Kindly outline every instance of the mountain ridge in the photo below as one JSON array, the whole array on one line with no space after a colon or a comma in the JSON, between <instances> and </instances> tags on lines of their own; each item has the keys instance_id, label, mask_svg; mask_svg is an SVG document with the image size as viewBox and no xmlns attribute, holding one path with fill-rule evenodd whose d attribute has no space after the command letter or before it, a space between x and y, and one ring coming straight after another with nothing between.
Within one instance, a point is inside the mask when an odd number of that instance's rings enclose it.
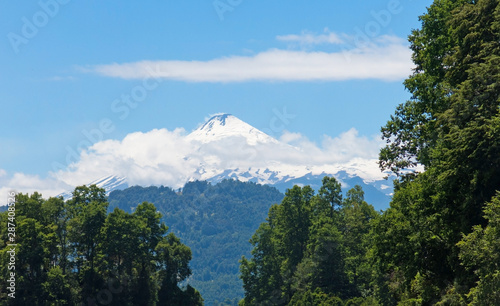
<instances>
[{"instance_id":1,"label":"mountain ridge","mask_svg":"<svg viewBox=\"0 0 500 306\"><path fill-rule=\"evenodd\" d=\"M185 137L191 146L192 150L184 155L184 161L190 161L193 170L183 178L178 179L178 186L191 181L207 181L211 183L216 183L226 179L232 179L244 182L252 182L276 187L282 192L296 184L301 185L310 185L317 188L321 185L321 181L324 176L334 176L341 182L345 190L353 187L354 181L361 185L365 191L367 201L374 205L377 210L388 208L392 191L392 183L382 179L375 160L370 160L355 158L343 163L325 163L320 165L311 163L308 156L298 148L274 138L234 116L230 114L216 114ZM129 183L126 177L118 176L111 173L93 182L101 188L105 188L108 194L114 190L122 190L131 185L147 186L143 184ZM167 183L156 183L149 185L176 187ZM71 196L66 193L65 198Z\"/></svg>"}]
</instances>

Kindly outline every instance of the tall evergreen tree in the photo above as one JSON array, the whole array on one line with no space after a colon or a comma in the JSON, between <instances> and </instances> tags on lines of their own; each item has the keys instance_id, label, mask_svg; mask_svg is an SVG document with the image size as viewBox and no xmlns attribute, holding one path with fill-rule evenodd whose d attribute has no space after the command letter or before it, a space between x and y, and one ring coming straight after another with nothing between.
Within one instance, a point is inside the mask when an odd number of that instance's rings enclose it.
<instances>
[{"instance_id":1,"label":"tall evergreen tree","mask_svg":"<svg viewBox=\"0 0 500 306\"><path fill-rule=\"evenodd\" d=\"M462 1L436 0L422 18L422 28L413 32L410 38L416 66L414 74L404 83L413 95L412 100L399 106L396 113L382 130L389 144L380 153L380 167L400 173L401 169L419 163L425 167L425 173L407 175L397 184L391 207L383 216L384 221L378 223L375 253L381 258L391 282L399 282L398 286L392 288L396 299L415 299L425 304L436 303L453 295L460 299L477 280L475 276L463 268L458 255L460 251L456 244L477 225L485 225L487 221L483 216L483 206L492 199L500 185L500 127L499 123L500 83L499 63L500 49L498 42L500 38L499 24L500 16L499 0Z\"/></svg>"},{"instance_id":2,"label":"tall evergreen tree","mask_svg":"<svg viewBox=\"0 0 500 306\"><path fill-rule=\"evenodd\" d=\"M314 196L314 191L308 186L302 188L297 186L288 190L281 204L271 207L267 221L263 222L250 241L254 247L251 259L241 258L241 275L245 291L244 305L332 305L342 303L342 299L347 300L357 297L361 298L362 289L368 288L371 280L371 272L368 264L369 236L372 219L378 217L372 206L364 202L361 187L357 186L349 192L346 200L342 202L340 183L334 178L325 177L318 194Z\"/></svg>"}]
</instances>

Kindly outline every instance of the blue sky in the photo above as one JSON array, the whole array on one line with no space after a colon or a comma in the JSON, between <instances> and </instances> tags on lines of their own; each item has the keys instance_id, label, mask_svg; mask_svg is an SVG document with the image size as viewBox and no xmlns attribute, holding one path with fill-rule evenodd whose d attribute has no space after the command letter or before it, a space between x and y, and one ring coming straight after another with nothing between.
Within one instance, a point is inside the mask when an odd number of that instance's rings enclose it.
<instances>
[{"instance_id":1,"label":"blue sky","mask_svg":"<svg viewBox=\"0 0 500 306\"><path fill-rule=\"evenodd\" d=\"M97 1L43 0L17 2L1 1L0 64L1 102L0 132L0 183L21 190L35 187L50 175L55 163L67 165L68 147L79 154L97 141L111 139L120 140L130 133L164 128L171 131L182 126L188 134L213 113L231 113L246 122L279 138L285 130L302 135L318 145L325 135L335 137L354 128L360 137L374 138L399 103L410 97L401 83L411 71L411 61L406 39L412 29L419 27L418 17L432 1L377 0L373 1L260 1L238 0L180 1ZM271 123L278 113L290 115L283 126L273 129Z\"/></svg>"}]
</instances>

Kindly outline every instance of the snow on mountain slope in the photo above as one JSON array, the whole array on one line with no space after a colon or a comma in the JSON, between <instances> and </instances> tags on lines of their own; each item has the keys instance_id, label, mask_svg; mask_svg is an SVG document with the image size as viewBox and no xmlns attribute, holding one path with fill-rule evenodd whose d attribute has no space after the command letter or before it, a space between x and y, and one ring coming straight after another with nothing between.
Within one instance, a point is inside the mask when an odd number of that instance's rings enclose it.
<instances>
[{"instance_id":1,"label":"snow on mountain slope","mask_svg":"<svg viewBox=\"0 0 500 306\"><path fill-rule=\"evenodd\" d=\"M344 171L350 175L359 177L368 182L380 180L383 176L379 169L375 159L369 159L355 158L346 162L338 163L326 162L318 165L312 161L313 158L299 148L279 141L235 117L229 114L219 114L211 118L205 123L186 137L190 141L199 142L196 151L186 155L185 159L200 159L199 167L190 179L198 179L209 180L214 177L222 177L229 174L233 177L244 181L253 178L264 184L273 184L278 181L289 180L307 175L318 175L322 173L334 174L340 171ZM230 160L220 158L225 154L238 157ZM239 140L245 139L244 144Z\"/></svg>"},{"instance_id":2,"label":"snow on mountain slope","mask_svg":"<svg viewBox=\"0 0 500 306\"><path fill-rule=\"evenodd\" d=\"M129 187L127 183L126 178L112 175L103 177L84 185L86 186L95 185L100 188L104 188L106 191L106 195L109 195L112 191L117 190L121 190L125 189ZM66 200L72 199L72 192L67 191L61 194L57 195L57 197L62 196Z\"/></svg>"},{"instance_id":3,"label":"snow on mountain slope","mask_svg":"<svg viewBox=\"0 0 500 306\"><path fill-rule=\"evenodd\" d=\"M165 129L158 129L145 133L138 132L130 134L121 141L111 140L96 144L91 152L85 155L85 159L75 166L76 171L63 173L68 178L96 176L103 175L102 179L92 182L106 189L108 193L113 190L127 185L138 185L142 186L161 185L177 188L182 187L187 181L204 180L215 182L228 178L277 186L282 192L296 184L302 185L309 184L317 188L321 185L321 179L326 175L334 176L342 182L344 189L353 187L354 182L360 183L367 192L367 200L377 199L381 206L387 207L392 191L392 183L382 179L388 174L380 172L376 159L379 148L376 141L357 136L356 131L349 131L335 138L328 138L320 146L301 138L299 133L281 139L299 139L299 141L284 142L270 136L230 114L217 114L186 136L181 128L171 132Z\"/></svg>"},{"instance_id":4,"label":"snow on mountain slope","mask_svg":"<svg viewBox=\"0 0 500 306\"><path fill-rule=\"evenodd\" d=\"M311 163L311 159L298 148L279 141L273 138L235 117L228 114L221 114L213 117L204 124L187 136L188 139L197 141L201 143L196 152L186 158L193 158L197 153L204 156L195 173L191 176L189 180L206 180L214 183L227 178L272 185L283 191L295 184L303 185L308 184L319 189L321 185L321 179L326 175L332 175L339 179L343 185L344 189L353 187L354 182L361 185L366 191L367 199L373 202L380 208L385 208L388 204L392 190L392 182L382 180L383 175L380 171L376 159L368 159L357 158L341 163L326 163L319 165ZM214 148L222 148L239 157L232 159L232 163L221 163L221 153L214 154ZM245 139L246 143L238 142L235 138Z\"/></svg>"},{"instance_id":5,"label":"snow on mountain slope","mask_svg":"<svg viewBox=\"0 0 500 306\"><path fill-rule=\"evenodd\" d=\"M260 143L278 143L278 141L234 116L229 114L220 114L212 117L204 124L187 136L188 140L198 141L202 143L207 143L224 139L230 137L244 137L249 145L256 145Z\"/></svg>"},{"instance_id":6,"label":"snow on mountain slope","mask_svg":"<svg viewBox=\"0 0 500 306\"><path fill-rule=\"evenodd\" d=\"M102 188L106 189L107 193L108 193L114 190L119 190L127 188L128 186L127 182L125 177L120 177L111 175L111 176L104 177L89 183L89 185L93 185L94 184L99 187Z\"/></svg>"}]
</instances>

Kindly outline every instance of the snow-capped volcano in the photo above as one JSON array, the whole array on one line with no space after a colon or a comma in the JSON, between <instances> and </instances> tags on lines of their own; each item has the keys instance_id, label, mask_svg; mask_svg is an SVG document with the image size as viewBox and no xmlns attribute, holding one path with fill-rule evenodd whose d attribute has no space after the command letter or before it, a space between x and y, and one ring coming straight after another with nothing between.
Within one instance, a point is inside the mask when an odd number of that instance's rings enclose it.
<instances>
[{"instance_id":1,"label":"snow-capped volcano","mask_svg":"<svg viewBox=\"0 0 500 306\"><path fill-rule=\"evenodd\" d=\"M381 179L374 179L373 172L378 172L378 167L374 160L363 160L357 159L342 163L330 163L314 164L313 156L309 156L302 149L280 141L270 136L232 115L228 114L217 114L187 136L188 141L201 143L194 152L184 157L189 160L198 158L200 161L195 172L188 180L207 180L214 183L227 178L272 185L283 191L295 184L304 185L310 185L317 189L321 186L321 179L326 175L333 175L342 182L344 188L350 188L357 184L361 184L365 191L368 199L380 207L388 204L392 184Z\"/></svg>"},{"instance_id":2,"label":"snow-capped volcano","mask_svg":"<svg viewBox=\"0 0 500 306\"><path fill-rule=\"evenodd\" d=\"M158 184L180 189L187 181L202 180L217 182L227 178L275 186L282 191L295 185L310 185L317 190L321 185L321 179L327 175L336 177L343 185L344 192L360 183L366 193L366 199L377 207L387 208L393 184L383 179L386 174L380 172L377 163L379 141L358 136L356 130L352 129L335 138L325 137L320 146L308 140L298 133L284 133L279 141L230 114L217 114L186 136L184 128L171 131L164 129L156 129L145 133L139 132L129 134L122 140L109 140L95 144L90 151L82 155L82 160L74 166L75 171L60 174L80 185L84 183L74 177L104 177L94 183L109 191L129 185L149 186Z\"/></svg>"},{"instance_id":3,"label":"snow-capped volcano","mask_svg":"<svg viewBox=\"0 0 500 306\"><path fill-rule=\"evenodd\" d=\"M188 135L187 138L190 140L198 141L202 143L207 143L224 139L230 137L244 137L249 145L255 145L259 143L278 143L278 141L236 117L230 114L219 114L212 117L205 123Z\"/></svg>"}]
</instances>

